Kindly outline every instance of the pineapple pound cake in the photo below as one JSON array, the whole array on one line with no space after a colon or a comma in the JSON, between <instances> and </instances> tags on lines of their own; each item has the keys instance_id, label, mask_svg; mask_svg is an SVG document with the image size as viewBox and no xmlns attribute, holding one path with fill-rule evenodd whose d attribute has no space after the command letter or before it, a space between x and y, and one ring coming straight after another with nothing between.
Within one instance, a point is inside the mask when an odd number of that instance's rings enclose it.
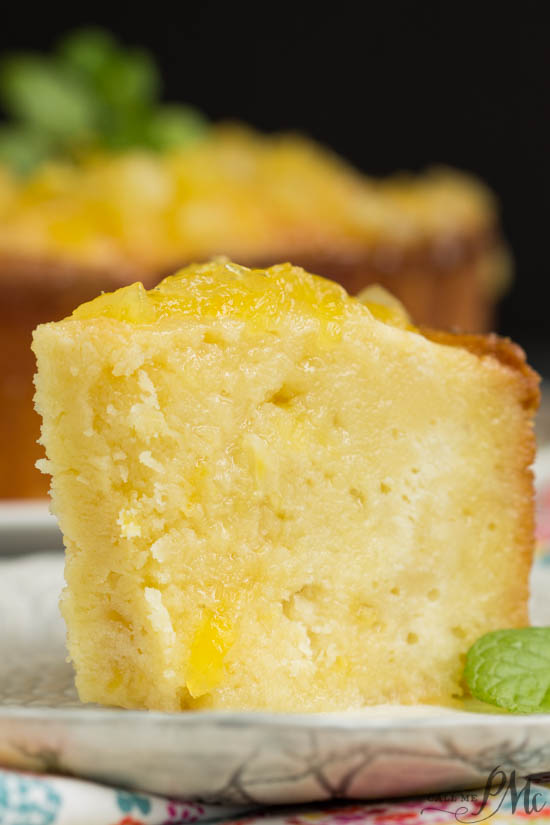
<instances>
[{"instance_id":1,"label":"pineapple pound cake","mask_svg":"<svg viewBox=\"0 0 550 825\"><path fill-rule=\"evenodd\" d=\"M538 383L518 347L495 336L458 336L415 329L397 305L351 298L342 287L285 263L261 271L218 260L184 269L147 292L139 282L81 305L68 319L36 328L33 347L37 358L36 406L42 417L43 470L52 476L52 499L66 543L66 588L61 602L80 699L129 708L159 709L216 708L316 711L355 709L378 703L450 703L460 694L464 655L476 638L490 630L527 624L528 577L533 545L532 420L538 401Z\"/></svg>"}]
</instances>

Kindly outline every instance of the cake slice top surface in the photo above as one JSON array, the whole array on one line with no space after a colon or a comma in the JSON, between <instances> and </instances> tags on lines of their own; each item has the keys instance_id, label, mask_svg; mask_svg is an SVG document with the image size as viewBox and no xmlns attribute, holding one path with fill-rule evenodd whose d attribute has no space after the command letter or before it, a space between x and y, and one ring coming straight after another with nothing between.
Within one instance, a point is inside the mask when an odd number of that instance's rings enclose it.
<instances>
[{"instance_id":1,"label":"cake slice top surface","mask_svg":"<svg viewBox=\"0 0 550 825\"><path fill-rule=\"evenodd\" d=\"M378 320L402 327L410 327L405 311L394 303L385 305L375 296L376 300L369 301L368 294L363 302L349 295L341 286L327 279L311 274L286 262L266 269L250 269L223 259L217 259L207 263L191 265L164 279L155 288L148 290L139 282L99 297L78 307L73 313L72 318L86 320L104 317L141 325L188 318L197 320L216 319L231 319L250 322L260 326L275 324L283 317L291 316L319 321L328 334L337 335L342 322L351 317L361 315L374 315Z\"/></svg>"},{"instance_id":2,"label":"cake slice top surface","mask_svg":"<svg viewBox=\"0 0 550 825\"><path fill-rule=\"evenodd\" d=\"M508 339L492 335L481 336L439 332L414 326L404 307L387 291L375 285L366 289L357 297L351 296L338 284L289 263L283 263L264 269L251 269L224 258L218 258L207 262L187 266L149 290L138 282L98 297L77 307L69 318L62 323L77 321L86 323L107 320L126 323L136 327L172 328L186 322L212 323L231 322L244 323L251 333L281 332L289 321L294 325L317 328L317 343L330 347L341 339L345 327L351 330L354 338L359 328L375 324L394 328L397 334L412 333L414 337L447 348L460 349L484 361L488 359L506 371L514 375L523 406L535 411L539 403L538 376L527 366L523 350Z\"/></svg>"}]
</instances>

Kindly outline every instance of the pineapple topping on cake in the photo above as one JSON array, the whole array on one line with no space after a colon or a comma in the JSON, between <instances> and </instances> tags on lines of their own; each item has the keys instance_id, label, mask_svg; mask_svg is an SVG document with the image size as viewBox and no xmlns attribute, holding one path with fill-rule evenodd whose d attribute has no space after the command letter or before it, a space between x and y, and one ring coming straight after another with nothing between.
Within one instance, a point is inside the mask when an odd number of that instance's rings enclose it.
<instances>
[{"instance_id":1,"label":"pineapple topping on cake","mask_svg":"<svg viewBox=\"0 0 550 825\"><path fill-rule=\"evenodd\" d=\"M456 336L416 330L399 306L376 291L357 301L335 284L287 264L256 271L220 260L186 268L148 292L138 283L80 306L68 319L36 328L33 347L37 358L36 405L43 419L44 470L52 475L53 504L65 537L67 586L61 601L80 699L125 707L173 710L192 708L238 708L307 711L354 709L377 703L449 703L460 694L464 657L472 642L488 630L525 625L533 538L532 419L537 402L537 381L517 347L496 337Z\"/></svg>"}]
</instances>

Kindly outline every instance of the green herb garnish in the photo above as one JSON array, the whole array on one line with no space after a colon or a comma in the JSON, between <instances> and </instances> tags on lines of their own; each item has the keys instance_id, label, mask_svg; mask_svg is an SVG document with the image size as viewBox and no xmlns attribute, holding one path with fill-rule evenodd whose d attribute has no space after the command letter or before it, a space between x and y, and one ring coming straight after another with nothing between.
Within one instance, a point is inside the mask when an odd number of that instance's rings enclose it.
<instances>
[{"instance_id":1,"label":"green herb garnish","mask_svg":"<svg viewBox=\"0 0 550 825\"><path fill-rule=\"evenodd\" d=\"M464 678L473 696L480 700L514 712L527 713L550 712L550 628L538 627L496 631L484 635L474 643L467 655Z\"/></svg>"},{"instance_id":2,"label":"green herb garnish","mask_svg":"<svg viewBox=\"0 0 550 825\"><path fill-rule=\"evenodd\" d=\"M51 55L17 54L5 58L0 65L0 100L12 122L0 126L0 161L21 173L27 173L49 157L67 157L76 159L89 150L123 150L138 148L160 151L179 147L200 138L207 128L205 118L195 109L181 105L164 105L159 103L160 79L157 68L149 53L142 49L121 47L110 34L100 29L84 29L71 34L62 41Z\"/></svg>"}]
</instances>

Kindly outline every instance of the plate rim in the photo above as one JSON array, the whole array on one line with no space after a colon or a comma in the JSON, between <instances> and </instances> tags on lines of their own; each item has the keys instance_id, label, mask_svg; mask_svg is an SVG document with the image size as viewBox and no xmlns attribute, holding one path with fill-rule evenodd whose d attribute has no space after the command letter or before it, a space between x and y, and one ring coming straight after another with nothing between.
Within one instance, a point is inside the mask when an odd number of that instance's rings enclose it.
<instances>
[{"instance_id":1,"label":"plate rim","mask_svg":"<svg viewBox=\"0 0 550 825\"><path fill-rule=\"evenodd\" d=\"M308 729L312 727L326 729L387 729L394 730L398 728L482 727L498 724L516 727L550 726L550 713L513 714L498 710L493 713L480 713L438 706L439 714L391 716L391 710L385 715L370 715L369 711L377 706L368 706L365 710L301 713L267 711L193 710L170 712L126 709L122 708L33 706L3 705L0 709L0 721L19 719L38 722L55 721L94 723L101 721L106 723L120 719L142 726L157 725L176 725L186 727L195 727L206 723L228 727L255 727ZM413 705L409 706L395 705L399 708L408 707L414 709L427 706Z\"/></svg>"}]
</instances>

